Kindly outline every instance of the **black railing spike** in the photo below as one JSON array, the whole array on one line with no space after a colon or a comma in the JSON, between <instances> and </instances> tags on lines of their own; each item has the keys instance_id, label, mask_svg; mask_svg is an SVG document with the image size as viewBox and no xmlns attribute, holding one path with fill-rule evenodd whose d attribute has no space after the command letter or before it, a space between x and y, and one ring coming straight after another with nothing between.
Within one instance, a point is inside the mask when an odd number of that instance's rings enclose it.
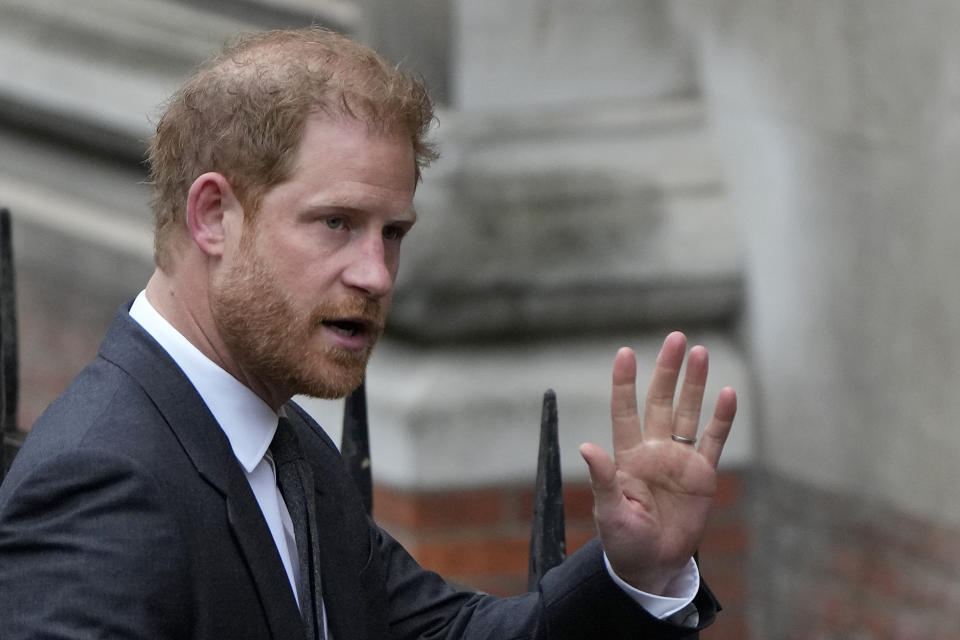
<instances>
[{"instance_id":1,"label":"black railing spike","mask_svg":"<svg viewBox=\"0 0 960 640\"><path fill-rule=\"evenodd\" d=\"M18 343L15 287L11 221L9 210L3 207L0 211L0 439L0 481L18 449L20 439L16 437L16 419L18 411L19 384L18 365Z\"/></svg>"},{"instance_id":2,"label":"black railing spike","mask_svg":"<svg viewBox=\"0 0 960 640\"><path fill-rule=\"evenodd\" d=\"M365 389L366 384L362 383L345 401L344 406L343 427L341 437L341 453L347 467L361 495L368 515L372 514L373 497L372 492L372 476L369 440L369 433Z\"/></svg>"},{"instance_id":3,"label":"black railing spike","mask_svg":"<svg viewBox=\"0 0 960 640\"><path fill-rule=\"evenodd\" d=\"M534 591L545 573L563 561L566 555L564 505L563 501L556 394L551 388L544 393L535 493L528 576L528 591Z\"/></svg>"}]
</instances>

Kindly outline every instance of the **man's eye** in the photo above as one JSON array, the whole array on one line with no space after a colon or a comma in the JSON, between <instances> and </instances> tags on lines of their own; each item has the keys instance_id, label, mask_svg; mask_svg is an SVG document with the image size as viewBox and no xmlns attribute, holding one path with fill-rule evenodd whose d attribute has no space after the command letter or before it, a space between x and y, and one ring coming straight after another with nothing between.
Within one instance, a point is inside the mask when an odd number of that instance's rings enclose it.
<instances>
[{"instance_id":1,"label":"man's eye","mask_svg":"<svg viewBox=\"0 0 960 640\"><path fill-rule=\"evenodd\" d=\"M402 228L398 227L385 227L382 232L384 239L389 240L400 240L406 235L406 230Z\"/></svg>"},{"instance_id":2,"label":"man's eye","mask_svg":"<svg viewBox=\"0 0 960 640\"><path fill-rule=\"evenodd\" d=\"M336 230L337 229L341 229L344 225L344 219L340 217L329 217L324 219L324 222L328 228Z\"/></svg>"}]
</instances>

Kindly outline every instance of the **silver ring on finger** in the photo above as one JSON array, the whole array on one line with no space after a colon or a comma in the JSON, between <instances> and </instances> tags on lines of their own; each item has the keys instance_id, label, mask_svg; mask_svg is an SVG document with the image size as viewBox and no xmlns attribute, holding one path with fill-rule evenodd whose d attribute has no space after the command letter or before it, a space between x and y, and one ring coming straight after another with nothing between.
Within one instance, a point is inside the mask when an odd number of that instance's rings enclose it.
<instances>
[{"instance_id":1,"label":"silver ring on finger","mask_svg":"<svg viewBox=\"0 0 960 640\"><path fill-rule=\"evenodd\" d=\"M691 439L677 434L671 434L671 438L675 441L684 444L695 445L696 441L696 438Z\"/></svg>"}]
</instances>

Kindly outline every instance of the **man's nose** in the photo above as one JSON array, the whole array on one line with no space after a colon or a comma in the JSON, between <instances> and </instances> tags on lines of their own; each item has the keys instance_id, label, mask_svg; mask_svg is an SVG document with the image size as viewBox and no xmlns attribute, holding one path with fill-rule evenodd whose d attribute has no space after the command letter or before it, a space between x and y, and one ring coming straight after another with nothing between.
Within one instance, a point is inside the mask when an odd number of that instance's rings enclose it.
<instances>
[{"instance_id":1,"label":"man's nose","mask_svg":"<svg viewBox=\"0 0 960 640\"><path fill-rule=\"evenodd\" d=\"M359 241L343 274L344 281L347 286L361 290L371 297L380 298L389 294L392 290L396 269L387 253L382 235L372 233Z\"/></svg>"}]
</instances>

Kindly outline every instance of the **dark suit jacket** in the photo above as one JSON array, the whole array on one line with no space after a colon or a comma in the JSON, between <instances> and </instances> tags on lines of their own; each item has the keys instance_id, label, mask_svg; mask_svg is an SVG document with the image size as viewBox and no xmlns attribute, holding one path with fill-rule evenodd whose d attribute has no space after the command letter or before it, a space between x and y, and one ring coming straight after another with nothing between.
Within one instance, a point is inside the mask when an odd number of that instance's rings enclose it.
<instances>
[{"instance_id":1,"label":"dark suit jacket","mask_svg":"<svg viewBox=\"0 0 960 640\"><path fill-rule=\"evenodd\" d=\"M276 548L243 472L224 434L193 387L161 347L121 308L102 345L99 355L38 420L0 489L0 636L5 640L28 638L185 638L219 640L304 638L304 628ZM313 470L321 540L323 590L333 640L403 639L414 638L478 639L675 638L692 632L653 619L619 591L606 574L597 542L592 543L545 576L538 592L509 599L453 590L437 575L423 569L386 533L369 520L332 441L298 406L286 408ZM705 587L696 600L703 626L712 621L717 605Z\"/></svg>"}]
</instances>

